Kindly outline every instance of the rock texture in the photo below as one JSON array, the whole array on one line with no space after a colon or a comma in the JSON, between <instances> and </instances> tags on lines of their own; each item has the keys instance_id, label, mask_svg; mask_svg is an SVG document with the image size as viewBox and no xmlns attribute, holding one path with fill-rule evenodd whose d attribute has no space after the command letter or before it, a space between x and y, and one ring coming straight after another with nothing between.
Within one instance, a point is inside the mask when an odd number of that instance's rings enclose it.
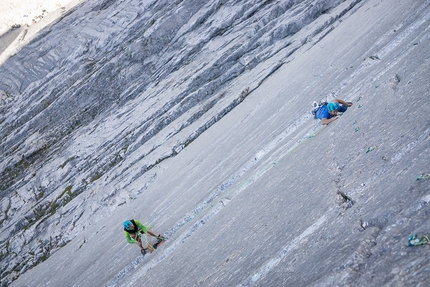
<instances>
[{"instance_id":1,"label":"rock texture","mask_svg":"<svg viewBox=\"0 0 430 287\"><path fill-rule=\"evenodd\" d=\"M38 34L36 38L4 62L0 69L0 110L1 285L27 286L31 282L37 286L132 286L144 278L146 286L246 286L250 285L273 286L417 285L429 281L428 246L406 249L405 241L412 232L429 232L429 181L414 181L421 173L428 173L429 110L428 85L430 4L424 0L392 3L353 0L343 1L178 1L98 0L80 3ZM150 221L170 239L159 253L137 258L121 237L120 221L131 216ZM341 97L355 102L352 108L326 129L322 129L309 115L311 101ZM414 257L415 261L404 265L399 261ZM60 270L67 270L67 274L55 275ZM189 264L197 257L199 265Z\"/></svg>"}]
</instances>

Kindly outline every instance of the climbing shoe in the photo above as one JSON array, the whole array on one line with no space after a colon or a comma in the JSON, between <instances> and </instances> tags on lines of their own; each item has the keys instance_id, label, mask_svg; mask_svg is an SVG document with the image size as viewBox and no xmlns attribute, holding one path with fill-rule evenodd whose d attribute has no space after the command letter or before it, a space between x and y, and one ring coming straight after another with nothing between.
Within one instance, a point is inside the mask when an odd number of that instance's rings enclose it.
<instances>
[{"instance_id":1,"label":"climbing shoe","mask_svg":"<svg viewBox=\"0 0 430 287\"><path fill-rule=\"evenodd\" d=\"M157 237L157 243L158 243L165 240L165 238L159 234Z\"/></svg>"}]
</instances>

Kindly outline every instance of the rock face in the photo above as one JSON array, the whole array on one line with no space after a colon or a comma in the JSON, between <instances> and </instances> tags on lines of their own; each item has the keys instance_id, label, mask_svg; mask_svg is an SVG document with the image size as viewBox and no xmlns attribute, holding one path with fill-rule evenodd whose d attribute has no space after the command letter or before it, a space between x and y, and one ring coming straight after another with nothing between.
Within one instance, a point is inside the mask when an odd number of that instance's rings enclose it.
<instances>
[{"instance_id":1,"label":"rock face","mask_svg":"<svg viewBox=\"0 0 430 287\"><path fill-rule=\"evenodd\" d=\"M0 106L1 286L29 284L59 286L132 285L145 276L148 286L227 286L236 285L283 286L312 285L317 286L415 283L430 280L425 255L428 249L415 249L416 263L406 268L396 265L385 279L374 274L387 272L387 261L405 259L411 249L389 253L403 244L398 243L413 232L428 232L428 180L397 183L393 180L428 172L429 111L428 80L430 3L373 4L368 1L206 1L196 0L178 1L98 0L81 3L44 30L0 67ZM106 217L116 224L130 216L146 216L171 239L157 258L117 259L117 266L104 266L105 260L93 261L102 252L105 259L120 256L118 230L106 232ZM353 120L351 109L321 133L309 116L310 102L334 97L348 97L362 120ZM248 236L242 240L261 253L249 252L232 235L240 237L254 227L246 217L263 229L270 229L269 239L252 246L256 236ZM192 234L195 239L194 251L199 249L203 268L195 268L177 261L175 252L192 262L192 255L183 244ZM228 237L237 251L228 254L215 242L215 251L207 249L207 242L217 241L216 237ZM207 233L197 236L205 224L218 221L229 234ZM160 264L173 275L163 278L159 269L148 277L147 271ZM110 251L99 251L95 234L104 229L105 235L101 241ZM286 205L301 218L300 224L293 225L294 218L284 210ZM259 202L243 198L244 190L262 190L252 194ZM414 115L414 121L398 122L405 110ZM268 217L283 227L265 226L260 219ZM53 270L66 266L70 274L52 275ZM338 247L345 252L333 251L337 238L345 238ZM381 188L381 180L388 181L384 190L369 190L369 186ZM266 194L265 184L274 186L275 195ZM318 266L304 267L314 255ZM143 212L136 204L151 199ZM286 196L279 191L287 187L295 192ZM279 162L286 166L282 172L273 169ZM304 192L314 189L322 192L304 196ZM189 278L170 278L186 272ZM341 232L354 224L354 228L346 235ZM413 276L408 270L419 263ZM319 170L318 162L330 162ZM212 272L210 257L217 262ZM255 212L260 206L265 209L261 215ZM307 240L310 234L316 238L316 243ZM410 169L400 167L411 160ZM368 168L378 159L377 169ZM336 196L339 204L329 207ZM195 224L188 230L187 223L195 220ZM247 183L241 183L246 175L251 177ZM211 167L201 163L205 161L214 163ZM284 270L278 264L288 261ZM414 220L414 229L406 225ZM308 184L306 174L313 178ZM289 156L289 164L282 161Z\"/></svg>"}]
</instances>

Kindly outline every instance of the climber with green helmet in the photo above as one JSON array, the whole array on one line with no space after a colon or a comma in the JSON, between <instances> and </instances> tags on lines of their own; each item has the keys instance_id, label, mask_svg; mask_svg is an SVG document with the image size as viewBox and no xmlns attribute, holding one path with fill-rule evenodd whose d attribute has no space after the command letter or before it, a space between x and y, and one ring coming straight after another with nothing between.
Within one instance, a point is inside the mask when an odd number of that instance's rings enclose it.
<instances>
[{"instance_id":1,"label":"climber with green helmet","mask_svg":"<svg viewBox=\"0 0 430 287\"><path fill-rule=\"evenodd\" d=\"M345 112L348 108L352 106L352 102L346 102L340 99L336 98L331 102L330 102L326 105L321 105L316 112L316 117L321 120L321 124L323 125L327 125L338 118L338 112L342 112L341 113Z\"/></svg>"},{"instance_id":2,"label":"climber with green helmet","mask_svg":"<svg viewBox=\"0 0 430 287\"><path fill-rule=\"evenodd\" d=\"M124 221L123 225L124 229L124 233L126 237L127 242L131 244L137 244L140 248L142 254L145 254L148 249L151 253L154 249L156 249L158 245L164 242L165 238L159 234L160 235L156 235L147 229L150 229L135 219L133 219ZM157 242L153 245L147 241L146 244L146 249L142 244L141 236L144 234L157 238Z\"/></svg>"}]
</instances>

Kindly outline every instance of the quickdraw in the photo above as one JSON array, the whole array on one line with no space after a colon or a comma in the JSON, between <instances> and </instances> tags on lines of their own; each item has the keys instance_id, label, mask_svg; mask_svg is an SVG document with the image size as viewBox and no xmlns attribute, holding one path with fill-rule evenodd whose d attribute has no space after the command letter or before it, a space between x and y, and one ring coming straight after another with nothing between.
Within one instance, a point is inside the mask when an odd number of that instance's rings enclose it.
<instances>
[{"instance_id":1,"label":"quickdraw","mask_svg":"<svg viewBox=\"0 0 430 287\"><path fill-rule=\"evenodd\" d=\"M408 246L417 246L421 245L430 244L430 240L429 240L428 236L425 235L420 238L417 238L417 234L414 234L410 236L408 240Z\"/></svg>"}]
</instances>

